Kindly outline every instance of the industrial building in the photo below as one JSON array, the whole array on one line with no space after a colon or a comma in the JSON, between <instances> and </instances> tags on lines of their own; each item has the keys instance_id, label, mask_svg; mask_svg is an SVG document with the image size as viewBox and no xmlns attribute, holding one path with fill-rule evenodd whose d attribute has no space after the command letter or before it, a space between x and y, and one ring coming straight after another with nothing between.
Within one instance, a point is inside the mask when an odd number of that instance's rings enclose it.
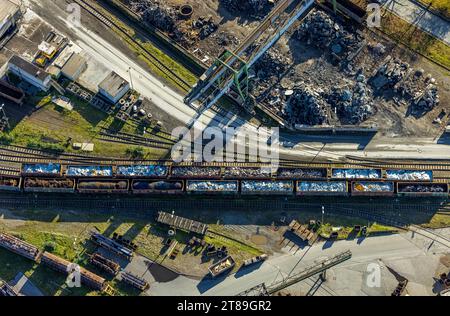
<instances>
[{"instance_id":1,"label":"industrial building","mask_svg":"<svg viewBox=\"0 0 450 316\"><path fill-rule=\"evenodd\" d=\"M87 67L86 59L79 54L77 53L73 53L66 63L64 65L61 70L62 75L63 75L67 78L75 82Z\"/></svg>"},{"instance_id":2,"label":"industrial building","mask_svg":"<svg viewBox=\"0 0 450 316\"><path fill-rule=\"evenodd\" d=\"M114 72L111 72L99 85L99 93L109 101L115 104L130 90L130 84L124 79Z\"/></svg>"},{"instance_id":3,"label":"industrial building","mask_svg":"<svg viewBox=\"0 0 450 316\"><path fill-rule=\"evenodd\" d=\"M30 84L39 89L44 91L48 91L50 87L51 83L51 77L48 73L29 62L18 56L14 54L11 58L8 63L8 71L16 75Z\"/></svg>"},{"instance_id":4,"label":"industrial building","mask_svg":"<svg viewBox=\"0 0 450 316\"><path fill-rule=\"evenodd\" d=\"M0 39L2 39L8 31L15 27L16 23L20 16L20 0L0 0Z\"/></svg>"}]
</instances>

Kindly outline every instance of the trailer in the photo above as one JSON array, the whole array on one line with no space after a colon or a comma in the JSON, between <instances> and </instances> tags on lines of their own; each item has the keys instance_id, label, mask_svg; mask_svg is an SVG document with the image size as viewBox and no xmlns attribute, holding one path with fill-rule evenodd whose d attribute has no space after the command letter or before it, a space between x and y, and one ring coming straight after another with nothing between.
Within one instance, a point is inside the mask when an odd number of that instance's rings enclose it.
<instances>
[{"instance_id":1,"label":"trailer","mask_svg":"<svg viewBox=\"0 0 450 316\"><path fill-rule=\"evenodd\" d=\"M228 256L223 259L212 265L208 269L212 277L216 277L226 272L226 271L230 271L235 265L236 264L234 260L231 256Z\"/></svg>"},{"instance_id":2,"label":"trailer","mask_svg":"<svg viewBox=\"0 0 450 316\"><path fill-rule=\"evenodd\" d=\"M186 231L196 233L201 235L205 235L209 225L203 223L182 217L176 216L176 215L160 211L157 215L156 221L159 223L171 226L172 227Z\"/></svg>"},{"instance_id":3,"label":"trailer","mask_svg":"<svg viewBox=\"0 0 450 316\"><path fill-rule=\"evenodd\" d=\"M245 266L249 266L253 264L265 261L268 257L268 255L266 254L261 254L261 255L248 259L244 260L243 264L244 268Z\"/></svg>"}]
</instances>

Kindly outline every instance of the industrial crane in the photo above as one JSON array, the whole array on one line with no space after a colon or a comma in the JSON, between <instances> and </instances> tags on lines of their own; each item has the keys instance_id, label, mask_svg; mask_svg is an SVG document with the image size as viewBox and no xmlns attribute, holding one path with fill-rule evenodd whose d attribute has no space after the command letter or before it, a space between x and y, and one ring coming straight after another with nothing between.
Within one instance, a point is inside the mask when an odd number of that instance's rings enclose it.
<instances>
[{"instance_id":1,"label":"industrial crane","mask_svg":"<svg viewBox=\"0 0 450 316\"><path fill-rule=\"evenodd\" d=\"M208 109L218 101L224 94L228 94L229 96L240 104L250 113L254 113L254 106L249 94L249 68L271 47L277 42L280 38L292 25L296 21L303 15L311 10L315 0L280 0L276 6L263 21L243 42L236 50L232 51L227 49L217 58L213 64L200 78L198 82L189 93L184 100L186 104L191 104L197 101L200 105L198 112L200 113Z\"/></svg>"},{"instance_id":2,"label":"industrial crane","mask_svg":"<svg viewBox=\"0 0 450 316\"><path fill-rule=\"evenodd\" d=\"M347 260L351 258L352 254L350 249L331 258L323 260L295 274L289 276L285 279L279 282L272 284L268 286L264 283L255 286L245 291L238 294L238 296L269 296L275 293L306 279L319 273L323 273L330 268Z\"/></svg>"}]
</instances>

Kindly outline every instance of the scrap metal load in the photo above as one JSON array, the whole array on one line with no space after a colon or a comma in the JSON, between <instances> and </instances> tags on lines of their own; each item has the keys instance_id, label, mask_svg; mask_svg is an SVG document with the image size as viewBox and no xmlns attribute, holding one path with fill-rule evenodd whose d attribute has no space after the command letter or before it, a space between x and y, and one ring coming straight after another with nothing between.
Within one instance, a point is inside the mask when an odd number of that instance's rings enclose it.
<instances>
[{"instance_id":1,"label":"scrap metal load","mask_svg":"<svg viewBox=\"0 0 450 316\"><path fill-rule=\"evenodd\" d=\"M20 189L20 178L16 178L0 176L0 190L15 191L19 191Z\"/></svg>"},{"instance_id":2,"label":"scrap metal load","mask_svg":"<svg viewBox=\"0 0 450 316\"><path fill-rule=\"evenodd\" d=\"M332 177L334 178L355 179L380 179L381 177L381 170L379 169L333 169L332 172Z\"/></svg>"},{"instance_id":3,"label":"scrap metal load","mask_svg":"<svg viewBox=\"0 0 450 316\"><path fill-rule=\"evenodd\" d=\"M238 181L198 181L194 180L190 181L188 179L187 184L187 192L220 192L224 193L227 192L234 193L238 193Z\"/></svg>"},{"instance_id":4,"label":"scrap metal load","mask_svg":"<svg viewBox=\"0 0 450 316\"><path fill-rule=\"evenodd\" d=\"M39 255L39 251L38 248L15 237L4 233L0 233L0 246L6 249L22 256L31 260L36 261Z\"/></svg>"},{"instance_id":5,"label":"scrap metal load","mask_svg":"<svg viewBox=\"0 0 450 316\"><path fill-rule=\"evenodd\" d=\"M27 192L73 192L75 189L75 181L71 179L56 179L34 178L25 178L24 185L24 191Z\"/></svg>"},{"instance_id":6,"label":"scrap metal load","mask_svg":"<svg viewBox=\"0 0 450 316\"><path fill-rule=\"evenodd\" d=\"M121 273L121 277L122 281L123 281L142 291L144 291L148 289L150 285L149 286L148 282L141 278L128 272L125 271Z\"/></svg>"},{"instance_id":7,"label":"scrap metal load","mask_svg":"<svg viewBox=\"0 0 450 316\"><path fill-rule=\"evenodd\" d=\"M133 256L133 250L111 239L106 237L101 234L94 232L93 232L91 236L91 241L100 246L115 253L124 257L130 261Z\"/></svg>"},{"instance_id":8,"label":"scrap metal load","mask_svg":"<svg viewBox=\"0 0 450 316\"><path fill-rule=\"evenodd\" d=\"M168 225L177 229L180 229L189 232L193 232L202 235L206 234L208 227L208 225L200 222L178 216L160 211L157 216L156 221L162 224Z\"/></svg>"},{"instance_id":9,"label":"scrap metal load","mask_svg":"<svg viewBox=\"0 0 450 316\"><path fill-rule=\"evenodd\" d=\"M209 267L209 271L212 276L215 277L226 272L227 271L231 270L235 265L236 264L234 260L231 256L227 256L227 257L214 264Z\"/></svg>"},{"instance_id":10,"label":"scrap metal load","mask_svg":"<svg viewBox=\"0 0 450 316\"><path fill-rule=\"evenodd\" d=\"M298 88L290 98L286 106L283 110L283 116L293 125L321 125L327 122L327 105L325 101L321 96L322 91L303 84L302 86Z\"/></svg>"},{"instance_id":11,"label":"scrap metal load","mask_svg":"<svg viewBox=\"0 0 450 316\"><path fill-rule=\"evenodd\" d=\"M91 288L96 290L103 291L106 285L106 280L103 278L89 271L70 262L52 254L45 251L41 258L41 263L57 271L67 275L75 270L79 269L80 275L80 279L81 283Z\"/></svg>"},{"instance_id":12,"label":"scrap metal load","mask_svg":"<svg viewBox=\"0 0 450 316\"><path fill-rule=\"evenodd\" d=\"M172 167L172 171L171 175L174 177L184 178L189 177L193 178L193 177L197 178L202 177L210 178L211 177L220 177L221 173L221 168L219 167L207 167L182 166L178 167Z\"/></svg>"},{"instance_id":13,"label":"scrap metal load","mask_svg":"<svg viewBox=\"0 0 450 316\"><path fill-rule=\"evenodd\" d=\"M94 265L112 275L117 275L120 270L120 265L110 260L105 258L96 252L90 259L90 263Z\"/></svg>"},{"instance_id":14,"label":"scrap metal load","mask_svg":"<svg viewBox=\"0 0 450 316\"><path fill-rule=\"evenodd\" d=\"M121 192L122 193L128 193L128 181L120 180L103 180L99 181L89 180L80 180L78 183L78 191L81 193L113 193L113 192L117 193Z\"/></svg>"},{"instance_id":15,"label":"scrap metal load","mask_svg":"<svg viewBox=\"0 0 450 316\"><path fill-rule=\"evenodd\" d=\"M228 10L233 13L238 14L242 14L244 13L256 18L262 18L266 14L267 14L271 7L271 2L268 0L219 0L222 5Z\"/></svg>"},{"instance_id":16,"label":"scrap metal load","mask_svg":"<svg viewBox=\"0 0 450 316\"><path fill-rule=\"evenodd\" d=\"M432 171L418 170L386 170L386 175L387 179L393 180L410 181L432 181L433 177L433 175Z\"/></svg>"},{"instance_id":17,"label":"scrap metal load","mask_svg":"<svg viewBox=\"0 0 450 316\"><path fill-rule=\"evenodd\" d=\"M352 193L357 193L355 194L361 193L361 195L363 195L367 193L370 194L374 194L393 195L394 193L394 183L392 182L368 182L360 181L358 182L354 182L352 185Z\"/></svg>"},{"instance_id":18,"label":"scrap metal load","mask_svg":"<svg viewBox=\"0 0 450 316\"><path fill-rule=\"evenodd\" d=\"M224 173L224 177L229 178L264 178L271 177L271 172L270 167L266 168L262 167L249 168L235 167L226 167Z\"/></svg>"},{"instance_id":19,"label":"scrap metal load","mask_svg":"<svg viewBox=\"0 0 450 316\"><path fill-rule=\"evenodd\" d=\"M256 180L252 181L253 180L245 180L241 182L241 194L268 194L266 193L274 194L293 194L293 183L290 181L267 181L259 180L261 181Z\"/></svg>"},{"instance_id":20,"label":"scrap metal load","mask_svg":"<svg viewBox=\"0 0 450 316\"><path fill-rule=\"evenodd\" d=\"M331 182L325 181L299 181L297 185L297 195L324 195L322 194L330 195L347 195L347 183L344 181L329 181Z\"/></svg>"},{"instance_id":21,"label":"scrap metal load","mask_svg":"<svg viewBox=\"0 0 450 316\"><path fill-rule=\"evenodd\" d=\"M29 175L51 175L53 176L62 174L61 173L61 166L62 165L58 164L48 163L50 164L23 164L22 169L22 174Z\"/></svg>"},{"instance_id":22,"label":"scrap metal load","mask_svg":"<svg viewBox=\"0 0 450 316\"><path fill-rule=\"evenodd\" d=\"M182 181L152 181L138 180L134 180L132 185L132 189L134 193L143 193L141 194L150 193L169 193L167 194L176 193L182 193L184 187Z\"/></svg>"},{"instance_id":23,"label":"scrap metal load","mask_svg":"<svg viewBox=\"0 0 450 316\"><path fill-rule=\"evenodd\" d=\"M398 193L401 194L407 194L411 195L418 194L422 194L431 195L436 194L445 196L448 195L448 184L432 183L415 184L407 183L398 183Z\"/></svg>"},{"instance_id":24,"label":"scrap metal load","mask_svg":"<svg viewBox=\"0 0 450 316\"><path fill-rule=\"evenodd\" d=\"M113 171L111 166L68 166L66 174L67 176L88 177L110 177L113 175Z\"/></svg>"},{"instance_id":25,"label":"scrap metal load","mask_svg":"<svg viewBox=\"0 0 450 316\"><path fill-rule=\"evenodd\" d=\"M327 170L325 169L314 169L292 168L279 168L277 172L277 176L281 178L326 178L327 174Z\"/></svg>"},{"instance_id":26,"label":"scrap metal load","mask_svg":"<svg viewBox=\"0 0 450 316\"><path fill-rule=\"evenodd\" d=\"M167 176L168 172L168 167L160 165L135 165L131 166L117 166L117 175L129 177L163 177Z\"/></svg>"}]
</instances>

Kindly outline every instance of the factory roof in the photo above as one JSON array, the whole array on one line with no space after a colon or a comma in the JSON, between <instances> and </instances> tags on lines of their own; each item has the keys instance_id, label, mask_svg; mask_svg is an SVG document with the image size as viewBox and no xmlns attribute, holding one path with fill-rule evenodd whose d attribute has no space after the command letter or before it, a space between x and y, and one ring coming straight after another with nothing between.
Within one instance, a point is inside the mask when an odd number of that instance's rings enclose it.
<instances>
[{"instance_id":1,"label":"factory roof","mask_svg":"<svg viewBox=\"0 0 450 316\"><path fill-rule=\"evenodd\" d=\"M123 88L125 86L129 84L126 80L121 77L116 73L112 72L100 83L99 88L105 91L112 96L116 96Z\"/></svg>"},{"instance_id":2,"label":"factory roof","mask_svg":"<svg viewBox=\"0 0 450 316\"><path fill-rule=\"evenodd\" d=\"M19 4L17 0L16 1L12 0L0 0L0 9L1 7L0 14L0 23L6 19L9 15L12 15L19 10Z\"/></svg>"},{"instance_id":3,"label":"factory roof","mask_svg":"<svg viewBox=\"0 0 450 316\"><path fill-rule=\"evenodd\" d=\"M9 61L9 63L14 65L30 75L39 79L43 82L49 75L48 73L29 62L17 55L13 55Z\"/></svg>"}]
</instances>

